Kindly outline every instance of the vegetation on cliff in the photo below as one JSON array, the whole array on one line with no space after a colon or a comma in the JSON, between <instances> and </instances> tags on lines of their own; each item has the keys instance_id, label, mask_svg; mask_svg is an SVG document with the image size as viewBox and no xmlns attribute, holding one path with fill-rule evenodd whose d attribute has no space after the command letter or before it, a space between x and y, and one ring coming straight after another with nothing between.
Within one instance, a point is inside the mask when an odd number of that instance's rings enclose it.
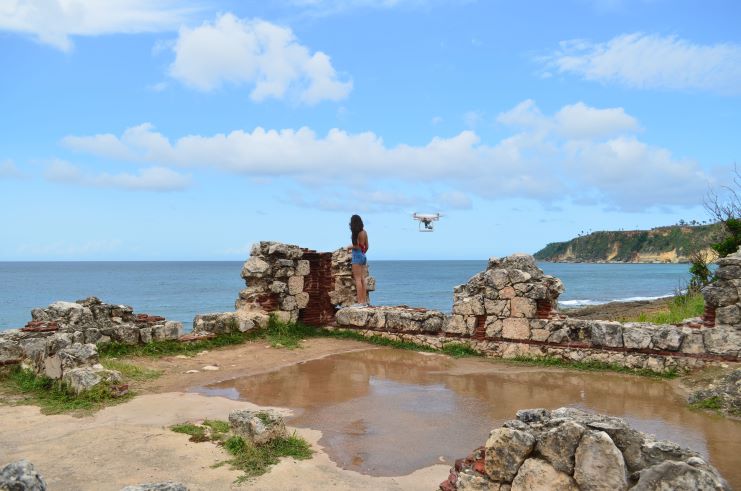
<instances>
[{"instance_id":1,"label":"vegetation on cliff","mask_svg":"<svg viewBox=\"0 0 741 491\"><path fill-rule=\"evenodd\" d=\"M713 244L719 241L723 234L722 226L718 222L713 224L692 226L686 225L659 227L649 230L617 231L600 231L577 237L568 241L551 243L534 255L537 260L560 262L690 262L690 256L697 251L709 250Z\"/></svg>"}]
</instances>

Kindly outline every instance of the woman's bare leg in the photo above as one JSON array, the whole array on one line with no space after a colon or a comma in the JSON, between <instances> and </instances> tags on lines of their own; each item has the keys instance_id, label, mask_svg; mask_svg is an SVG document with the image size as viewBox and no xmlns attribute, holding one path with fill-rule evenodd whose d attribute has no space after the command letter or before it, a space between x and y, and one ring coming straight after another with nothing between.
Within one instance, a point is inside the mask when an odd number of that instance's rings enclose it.
<instances>
[{"instance_id":1,"label":"woman's bare leg","mask_svg":"<svg viewBox=\"0 0 741 491\"><path fill-rule=\"evenodd\" d=\"M365 282L363 277L364 267L358 264L353 264L352 269L353 277L355 282L357 298L357 303L362 304L367 303L366 294Z\"/></svg>"}]
</instances>

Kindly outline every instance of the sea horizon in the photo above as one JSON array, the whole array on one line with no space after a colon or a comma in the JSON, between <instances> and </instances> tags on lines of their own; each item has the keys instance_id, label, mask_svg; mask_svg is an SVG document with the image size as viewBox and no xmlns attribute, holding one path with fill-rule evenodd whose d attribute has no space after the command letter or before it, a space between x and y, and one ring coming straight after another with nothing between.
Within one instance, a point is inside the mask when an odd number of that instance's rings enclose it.
<instances>
[{"instance_id":1,"label":"sea horizon","mask_svg":"<svg viewBox=\"0 0 741 491\"><path fill-rule=\"evenodd\" d=\"M93 295L108 303L131 305L136 312L162 315L169 319L183 322L185 331L189 331L195 314L234 311L234 303L245 283L240 274L243 260L132 260L128 261L0 261L0 330L21 327L31 319L31 310L58 301L75 301ZM567 308L595 305L616 301L649 300L670 296L682 289L682 284L689 279L687 264L654 264L556 263L538 262L539 267L546 273L561 278L566 288L559 300L560 307ZM486 268L487 259L471 260L406 260L380 259L369 262L370 274L376 278L377 290L371 293L371 303L375 305L407 305L449 312L452 307L453 288Z\"/></svg>"}]
</instances>

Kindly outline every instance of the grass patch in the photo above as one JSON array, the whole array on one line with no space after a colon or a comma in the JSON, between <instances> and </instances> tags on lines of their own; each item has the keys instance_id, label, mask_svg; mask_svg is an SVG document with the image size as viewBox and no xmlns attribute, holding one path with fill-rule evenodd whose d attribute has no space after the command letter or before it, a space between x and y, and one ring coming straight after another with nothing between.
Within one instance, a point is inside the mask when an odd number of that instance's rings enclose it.
<instances>
[{"instance_id":1,"label":"grass patch","mask_svg":"<svg viewBox=\"0 0 741 491\"><path fill-rule=\"evenodd\" d=\"M482 356L482 354L474 349L470 345L463 343L457 343L448 343L444 344L441 350L443 353L456 358L476 356Z\"/></svg>"},{"instance_id":2,"label":"grass patch","mask_svg":"<svg viewBox=\"0 0 741 491\"><path fill-rule=\"evenodd\" d=\"M23 404L30 404L39 406L43 414L78 413L92 412L106 406L117 404L132 398L131 392L121 397L113 397L110 392L110 387L103 384L83 393L76 395L63 383L18 367L11 367L0 370L0 383L4 393L16 399L16 403Z\"/></svg>"},{"instance_id":3,"label":"grass patch","mask_svg":"<svg viewBox=\"0 0 741 491\"><path fill-rule=\"evenodd\" d=\"M306 440L295 435L275 439L262 445L252 445L239 436L232 436L224 442L224 447L234 458L227 462L235 469L241 470L245 474L237 481L243 481L250 478L259 476L267 472L271 466L277 464L281 457L292 457L299 460L310 459L313 452Z\"/></svg>"},{"instance_id":4,"label":"grass patch","mask_svg":"<svg viewBox=\"0 0 741 491\"><path fill-rule=\"evenodd\" d=\"M240 436L234 435L229 435L229 425L227 421L213 420L205 420L202 425L187 423L178 424L169 427L173 431L190 435L190 441L197 442L211 441L221 445L233 457L229 461L216 463L214 468L228 463L233 469L241 470L245 474L239 478L238 482L261 475L267 472L271 466L277 464L281 457L291 457L302 460L311 458L313 452L309 444L302 438L294 434L290 436L278 438L261 445L255 445ZM259 413L256 415L262 419L261 414L267 417L267 413Z\"/></svg>"},{"instance_id":5,"label":"grass patch","mask_svg":"<svg viewBox=\"0 0 741 491\"><path fill-rule=\"evenodd\" d=\"M287 323L279 321L276 317L271 316L267 327L263 333L264 338L268 340L272 347L294 349L299 347L302 340L308 337L312 337L318 334L319 329L299 323Z\"/></svg>"},{"instance_id":6,"label":"grass patch","mask_svg":"<svg viewBox=\"0 0 741 491\"><path fill-rule=\"evenodd\" d=\"M170 429L175 432L190 435L190 441L195 442L201 442L210 440L207 435L207 431L205 427L197 425L190 423L182 423L171 426Z\"/></svg>"},{"instance_id":7,"label":"grass patch","mask_svg":"<svg viewBox=\"0 0 741 491\"><path fill-rule=\"evenodd\" d=\"M129 345L118 342L111 342L98 345L100 359L128 357L158 357L174 355L181 355L192 356L202 351L227 346L240 344L260 337L264 334L259 331L252 331L247 333L237 332L222 334L212 339L208 339L188 342L180 342L175 340L157 341L142 345Z\"/></svg>"},{"instance_id":8,"label":"grass patch","mask_svg":"<svg viewBox=\"0 0 741 491\"><path fill-rule=\"evenodd\" d=\"M723 402L721 398L717 396L713 396L705 399L702 399L691 404L690 403L690 407L694 409L702 409L713 410L717 411L723 409Z\"/></svg>"},{"instance_id":9,"label":"grass patch","mask_svg":"<svg viewBox=\"0 0 741 491\"><path fill-rule=\"evenodd\" d=\"M135 380L139 381L155 379L162 375L163 371L139 367L130 363L124 362L111 357L102 359L101 363L106 369L119 371L127 380Z\"/></svg>"},{"instance_id":10,"label":"grass patch","mask_svg":"<svg viewBox=\"0 0 741 491\"><path fill-rule=\"evenodd\" d=\"M228 421L216 420L210 420L206 419L208 420L204 420L203 425L209 427L212 431L220 433L225 433L229 431L230 427Z\"/></svg>"},{"instance_id":11,"label":"grass patch","mask_svg":"<svg viewBox=\"0 0 741 491\"><path fill-rule=\"evenodd\" d=\"M565 368L569 369L585 371L606 371L636 375L653 378L672 379L678 377L678 372L674 369L664 372L656 372L646 369L642 369L630 368L615 364L597 361L571 361L553 357L532 358L530 357L519 356L511 359L503 360L506 362L513 362L519 364L535 366Z\"/></svg>"},{"instance_id":12,"label":"grass patch","mask_svg":"<svg viewBox=\"0 0 741 491\"><path fill-rule=\"evenodd\" d=\"M677 324L688 318L702 316L704 312L705 305L703 295L699 292L695 293L681 294L672 298L667 304L668 310L650 313L640 313L637 318L626 319L625 322L637 321L640 322L648 322L658 324Z\"/></svg>"}]
</instances>

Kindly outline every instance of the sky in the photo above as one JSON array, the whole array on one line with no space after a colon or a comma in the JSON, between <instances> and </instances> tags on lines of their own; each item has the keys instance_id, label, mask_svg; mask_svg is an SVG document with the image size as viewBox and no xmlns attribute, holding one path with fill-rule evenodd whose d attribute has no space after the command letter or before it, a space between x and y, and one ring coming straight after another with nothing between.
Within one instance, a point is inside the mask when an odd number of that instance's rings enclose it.
<instances>
[{"instance_id":1,"label":"sky","mask_svg":"<svg viewBox=\"0 0 741 491\"><path fill-rule=\"evenodd\" d=\"M349 244L349 215L360 213L370 237L369 259L477 259L538 250L548 243L599 230L639 229L710 218L701 205L709 190L720 190L741 160L741 3L734 0L582 0L505 2L497 0L307 0L235 1L111 0L0 0L0 260L245 260L254 241L275 240L328 251ZM420 233L411 213L443 212L434 233Z\"/></svg>"}]
</instances>

